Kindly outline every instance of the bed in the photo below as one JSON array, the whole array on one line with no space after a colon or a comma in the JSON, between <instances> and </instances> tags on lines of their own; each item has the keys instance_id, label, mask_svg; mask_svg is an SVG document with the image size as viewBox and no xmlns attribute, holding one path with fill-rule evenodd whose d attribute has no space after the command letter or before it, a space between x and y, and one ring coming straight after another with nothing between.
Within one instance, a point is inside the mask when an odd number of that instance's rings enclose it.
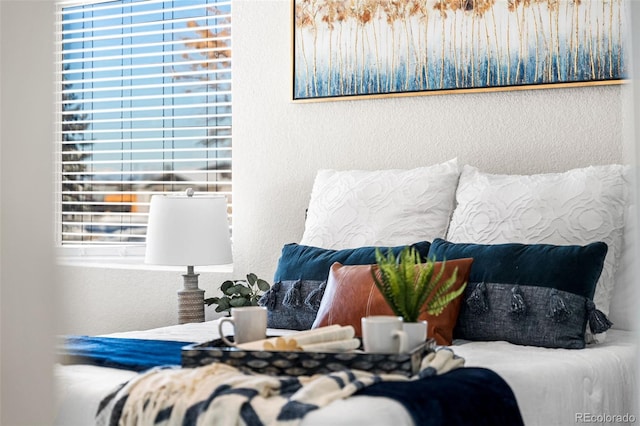
<instances>
[{"instance_id":1,"label":"bed","mask_svg":"<svg viewBox=\"0 0 640 426\"><path fill-rule=\"evenodd\" d=\"M581 252L595 241L606 243L594 281L572 313L581 315L569 338L554 336L549 339L528 341L527 328L496 338L495 329L460 329L460 321L476 322L464 300L471 300L466 292L448 330L443 326L429 331L446 340L450 334L453 352L464 359L466 368L486 368L498 374L511 387L525 425L612 424L638 420L636 314L635 246L628 169L617 165L592 167L555 174L524 176L492 175L467 166L461 170L456 161L412 171L319 171L312 192L305 232L300 243L285 245L274 275L281 297L297 284L312 283L323 288L341 281L339 267L350 266L351 284L359 266L367 263L366 247L403 245L428 240L427 255L437 246L444 250L476 250L479 256L516 241L534 253L534 270L553 269L553 262L562 271L567 257L558 257L556 248L568 245ZM55 425L92 425L99 402L114 388L138 374L130 371L81 364L56 366L58 405ZM356 395L330 404L305 416L302 425L344 424L410 425L414 422L404 406L389 398ZM205 342L218 337L214 321L113 334L109 337L194 342ZM321 302L313 308L288 310L273 297L269 333L275 336L318 325L317 313L322 311ZM519 281L507 289L529 301L531 288ZM565 291L551 286L538 290L555 296ZM474 270L482 261L471 266L470 281L483 281ZM555 330L555 325L541 315L535 320ZM598 327L606 315L614 326ZM490 286L499 280L493 277L484 281ZM529 314L538 306L528 301ZM555 257L538 261L549 253ZM406 193L407 187L419 192ZM402 215L392 210L402 208Z\"/></svg>"},{"instance_id":2,"label":"bed","mask_svg":"<svg viewBox=\"0 0 640 426\"><path fill-rule=\"evenodd\" d=\"M98 407L103 398L119 386L139 374L134 371L118 368L110 368L81 363L56 366L56 375L59 387L58 398L59 402L55 425L72 425L93 424ZM328 406L312 412L304 418L302 425L353 424L377 424L382 425L394 423L401 425L410 425L415 424L402 405L392 399L366 396L354 396L345 400L339 400ZM166 341L195 342L204 342L217 338L217 320L203 323L195 323L172 326L150 330L111 334L107 337L129 339L148 339ZM277 329L268 329L268 334L273 336L290 334L296 331Z\"/></svg>"},{"instance_id":3,"label":"bed","mask_svg":"<svg viewBox=\"0 0 640 426\"><path fill-rule=\"evenodd\" d=\"M579 415L635 415L636 355L635 335L631 332L611 329L604 343L577 352L573 350L553 350L515 345L505 342L479 342L455 341L454 351L465 359L465 366L490 368L504 378L515 394L526 425L558 425L575 424ZM56 377L58 385L56 425L93 425L99 402L118 386L139 373L126 370L77 364L56 366ZM383 425L409 425L414 424L403 406L393 400L362 396L356 396L347 400L335 402L330 406L312 413L304 419L303 425L345 425L360 424ZM110 334L113 337L203 342L217 338L217 326L213 320L209 322L178 325L150 330ZM269 329L269 335L287 334L285 330ZM544 410L540 409L541 405L533 401L544 401ZM603 418L598 424L612 423Z\"/></svg>"}]
</instances>

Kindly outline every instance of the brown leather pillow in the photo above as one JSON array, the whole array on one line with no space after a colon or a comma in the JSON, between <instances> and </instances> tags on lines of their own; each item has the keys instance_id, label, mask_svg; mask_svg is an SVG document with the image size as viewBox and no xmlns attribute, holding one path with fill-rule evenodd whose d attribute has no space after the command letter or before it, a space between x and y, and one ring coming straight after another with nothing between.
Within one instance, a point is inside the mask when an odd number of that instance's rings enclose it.
<instances>
[{"instance_id":1,"label":"brown leather pillow","mask_svg":"<svg viewBox=\"0 0 640 426\"><path fill-rule=\"evenodd\" d=\"M356 336L361 337L361 317L373 315L393 315L393 312L376 286L371 274L372 268L377 269L377 265L343 265L336 262L331 267L324 295L312 328L336 324L353 326L356 332ZM453 337L453 330L456 324L462 300L461 296L453 300L440 315L434 317L424 312L419 319L428 321L428 337L434 338L439 345L451 345ZM455 268L458 268L457 279L452 289L457 289L467 282L473 258L464 258L435 263L435 273L439 273L441 266L445 263L444 279L452 275Z\"/></svg>"}]
</instances>

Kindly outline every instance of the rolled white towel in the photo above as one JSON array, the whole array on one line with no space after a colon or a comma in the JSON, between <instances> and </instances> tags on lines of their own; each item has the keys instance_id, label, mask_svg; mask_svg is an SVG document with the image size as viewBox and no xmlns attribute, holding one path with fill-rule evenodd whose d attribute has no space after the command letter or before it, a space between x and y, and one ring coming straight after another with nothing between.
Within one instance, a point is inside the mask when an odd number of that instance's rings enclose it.
<instances>
[{"instance_id":1,"label":"rolled white towel","mask_svg":"<svg viewBox=\"0 0 640 426\"><path fill-rule=\"evenodd\" d=\"M353 340L356 332L352 326L347 326L334 325L315 329L302 331L298 333L250 342L236 346L241 349L258 351L267 349L284 350L299 350L305 346L325 343L330 342L337 342Z\"/></svg>"},{"instance_id":2,"label":"rolled white towel","mask_svg":"<svg viewBox=\"0 0 640 426\"><path fill-rule=\"evenodd\" d=\"M302 350L308 352L344 352L353 350L357 349L360 345L360 341L357 339L350 339L346 340L342 340L329 342L325 342L313 344L301 345Z\"/></svg>"}]
</instances>

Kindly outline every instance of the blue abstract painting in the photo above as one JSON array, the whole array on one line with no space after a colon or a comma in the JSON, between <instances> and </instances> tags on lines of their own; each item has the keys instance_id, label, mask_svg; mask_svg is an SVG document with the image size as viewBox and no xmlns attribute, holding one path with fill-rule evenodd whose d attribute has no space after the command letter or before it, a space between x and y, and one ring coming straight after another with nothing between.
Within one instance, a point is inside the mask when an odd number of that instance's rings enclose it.
<instances>
[{"instance_id":1,"label":"blue abstract painting","mask_svg":"<svg viewBox=\"0 0 640 426\"><path fill-rule=\"evenodd\" d=\"M293 100L316 100L358 96L423 94L527 88L618 83L626 78L628 70L624 46L628 21L627 0L293 0Z\"/></svg>"}]
</instances>

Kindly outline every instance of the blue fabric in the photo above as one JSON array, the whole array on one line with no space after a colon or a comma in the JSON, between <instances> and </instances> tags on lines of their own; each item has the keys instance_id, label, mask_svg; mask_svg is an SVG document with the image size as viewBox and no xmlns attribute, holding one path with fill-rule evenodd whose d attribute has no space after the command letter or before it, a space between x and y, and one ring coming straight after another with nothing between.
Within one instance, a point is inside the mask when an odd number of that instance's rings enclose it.
<instances>
[{"instance_id":1,"label":"blue fabric","mask_svg":"<svg viewBox=\"0 0 640 426\"><path fill-rule=\"evenodd\" d=\"M274 283L287 280L306 280L327 281L331 265L336 262L346 265L359 265L374 264L376 247L370 246L351 249L334 250L302 245L292 243L284 246L277 267L274 278ZM425 241L410 245L418 251L422 259L426 261L431 243ZM406 246L391 247L393 253L397 256ZM385 255L390 247L379 247Z\"/></svg>"},{"instance_id":2,"label":"blue fabric","mask_svg":"<svg viewBox=\"0 0 640 426\"><path fill-rule=\"evenodd\" d=\"M316 317L324 291L325 281L296 280L294 281L287 281L275 282L273 286L259 299L258 305L267 307L268 311L267 316L267 327L294 330L307 330L311 328ZM287 297L293 293L295 297Z\"/></svg>"},{"instance_id":3,"label":"blue fabric","mask_svg":"<svg viewBox=\"0 0 640 426\"><path fill-rule=\"evenodd\" d=\"M364 395L390 398L399 402L407 409L416 425L425 426L485 425L489 426L500 425L510 426L523 425L523 420L513 392L506 382L496 373L488 369L468 367L456 369L441 375L432 376L409 382L383 382L371 385L357 392L356 395Z\"/></svg>"},{"instance_id":4,"label":"blue fabric","mask_svg":"<svg viewBox=\"0 0 640 426\"><path fill-rule=\"evenodd\" d=\"M529 245L516 243L487 245L466 243L454 243L436 238L432 243L428 255L438 261L470 257L474 259L468 282L481 282L526 285L553 288L593 299L597 282L601 274L608 248L604 242L595 242L584 246L574 245L561 246L545 244L533 244Z\"/></svg>"},{"instance_id":5,"label":"blue fabric","mask_svg":"<svg viewBox=\"0 0 640 426\"><path fill-rule=\"evenodd\" d=\"M58 355L62 364L85 364L138 371L143 371L156 366L181 365L181 348L194 342L183 342L141 339L118 338L83 336L68 336L63 338L63 342L58 346Z\"/></svg>"},{"instance_id":6,"label":"blue fabric","mask_svg":"<svg viewBox=\"0 0 640 426\"><path fill-rule=\"evenodd\" d=\"M487 309L479 309L465 301L462 306L454 332L455 336L471 340L488 341L504 340L515 344L536 346L552 348L581 349L585 347L585 333L588 315L585 297L540 286L516 286L505 284L482 283L485 287L483 298ZM514 310L514 287L520 296L521 308ZM469 282L469 290L472 295L481 284Z\"/></svg>"}]
</instances>

